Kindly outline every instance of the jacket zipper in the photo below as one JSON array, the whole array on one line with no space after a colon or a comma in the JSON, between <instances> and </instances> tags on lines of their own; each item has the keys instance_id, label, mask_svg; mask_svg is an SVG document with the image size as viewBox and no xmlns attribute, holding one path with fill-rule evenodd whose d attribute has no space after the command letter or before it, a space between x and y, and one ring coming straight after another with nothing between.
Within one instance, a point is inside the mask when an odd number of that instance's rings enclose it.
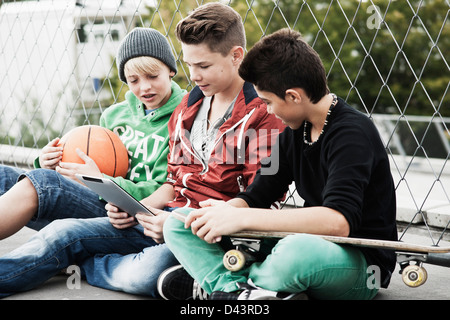
<instances>
[{"instance_id":1,"label":"jacket zipper","mask_svg":"<svg viewBox=\"0 0 450 320\"><path fill-rule=\"evenodd\" d=\"M209 169L208 163L206 163L196 154L195 149L193 152L186 144L181 137L180 132L181 134L181 125L182 113L180 113L177 122L175 130L175 142L179 136L180 141L186 150L195 158L202 164L202 170L200 173L201 175L207 173ZM211 153L222 139L224 135L238 127L239 125L243 124L243 129L248 120L256 109L255 107L239 121L230 128L222 133L216 140L214 144L213 148L211 148ZM244 133L244 130L242 130L239 137L238 142L237 148L239 149L242 142L242 137ZM173 161L175 156L174 152L175 148L172 150L171 161Z\"/></svg>"},{"instance_id":2,"label":"jacket zipper","mask_svg":"<svg viewBox=\"0 0 450 320\"><path fill-rule=\"evenodd\" d=\"M248 120L256 109L257 108L254 108L239 121L234 125L230 128L222 133L216 140L214 144L213 148L211 148L210 155L217 145L222 139L225 134L232 130L233 130L239 126L242 125L242 129L239 137L237 146L238 150L238 155L241 155L240 154L239 150L242 142L242 137L244 133L245 124L246 124ZM207 163L206 163L203 168L204 168L200 174L205 174L208 170L209 168Z\"/></svg>"},{"instance_id":3,"label":"jacket zipper","mask_svg":"<svg viewBox=\"0 0 450 320\"><path fill-rule=\"evenodd\" d=\"M245 186L243 182L243 177L244 176L240 175L237 177L237 181L239 189L240 192L244 192L245 190Z\"/></svg>"}]
</instances>

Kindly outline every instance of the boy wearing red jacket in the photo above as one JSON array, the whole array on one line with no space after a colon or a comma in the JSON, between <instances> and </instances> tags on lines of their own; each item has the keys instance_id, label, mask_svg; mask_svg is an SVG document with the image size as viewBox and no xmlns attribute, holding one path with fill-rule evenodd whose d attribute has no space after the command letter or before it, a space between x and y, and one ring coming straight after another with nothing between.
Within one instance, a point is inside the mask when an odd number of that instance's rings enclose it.
<instances>
[{"instance_id":1,"label":"boy wearing red jacket","mask_svg":"<svg viewBox=\"0 0 450 320\"><path fill-rule=\"evenodd\" d=\"M246 43L242 20L238 13L228 6L218 3L209 3L197 8L177 25L176 34L182 45L183 59L189 68L190 78L197 85L182 101L174 111L168 124L170 137L169 146L167 182L142 202L158 215L136 215L146 235L161 244L161 248L166 247L163 231L163 226L171 210L182 207L200 208L200 202L209 199L228 201L244 190L253 180L264 159L271 153L271 146L285 127L275 116L267 113L266 105L257 95L253 85L244 81L238 74L239 67L244 57L244 50ZM154 256L145 250L141 252L124 256L106 255L103 260L112 259L136 279L136 270L154 260ZM136 224L135 220L108 203L107 207L111 223L117 228L126 229ZM277 169L269 167L267 173ZM149 280L141 278L140 283Z\"/></svg>"}]
</instances>

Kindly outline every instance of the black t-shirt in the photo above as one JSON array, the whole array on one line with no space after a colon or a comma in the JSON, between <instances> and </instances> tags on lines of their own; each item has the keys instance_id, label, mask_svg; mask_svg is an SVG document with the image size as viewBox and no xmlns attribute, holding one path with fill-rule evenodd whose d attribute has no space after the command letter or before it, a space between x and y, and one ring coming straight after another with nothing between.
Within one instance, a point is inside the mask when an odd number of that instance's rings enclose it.
<instances>
[{"instance_id":1,"label":"black t-shirt","mask_svg":"<svg viewBox=\"0 0 450 320\"><path fill-rule=\"evenodd\" d=\"M349 106L340 98L329 118L323 133L313 145L304 144L303 125L297 130L286 128L279 136L277 145L273 148L270 161L264 164L252 183L245 191L237 196L243 199L252 207L268 208L275 201L283 196L293 180L301 198L305 200L304 207L325 206L338 211L344 215L350 226L350 237L355 237L386 240L397 240L395 188L390 170L388 156L375 126L367 116ZM395 267L395 255L394 251L369 248L361 248L369 266L376 265L380 268L382 287L387 287L391 274Z\"/></svg>"}]
</instances>

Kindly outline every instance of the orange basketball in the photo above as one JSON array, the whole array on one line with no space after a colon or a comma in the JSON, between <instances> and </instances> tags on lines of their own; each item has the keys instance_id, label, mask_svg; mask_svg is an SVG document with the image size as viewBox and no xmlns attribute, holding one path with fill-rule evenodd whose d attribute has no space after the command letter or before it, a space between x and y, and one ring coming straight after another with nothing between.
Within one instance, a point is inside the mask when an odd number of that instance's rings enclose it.
<instances>
[{"instance_id":1,"label":"orange basketball","mask_svg":"<svg viewBox=\"0 0 450 320\"><path fill-rule=\"evenodd\" d=\"M125 177L128 170L128 153L126 148L118 136L108 129L94 125L86 125L72 129L61 138L59 145L63 147L62 162L83 163L85 162L77 155L76 150L78 148L95 161L101 172L107 175L115 177L120 176Z\"/></svg>"}]
</instances>

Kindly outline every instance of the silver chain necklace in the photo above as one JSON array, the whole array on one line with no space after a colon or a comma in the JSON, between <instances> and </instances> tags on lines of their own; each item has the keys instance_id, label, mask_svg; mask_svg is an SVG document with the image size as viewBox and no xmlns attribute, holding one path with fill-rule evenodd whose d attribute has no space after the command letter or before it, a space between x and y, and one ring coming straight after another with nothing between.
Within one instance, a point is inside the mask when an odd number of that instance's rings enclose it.
<instances>
[{"instance_id":1,"label":"silver chain necklace","mask_svg":"<svg viewBox=\"0 0 450 320\"><path fill-rule=\"evenodd\" d=\"M333 98L333 100L327 113L326 119L325 120L324 125L320 133L318 138L313 142L314 141L308 141L308 135L307 133L311 126L311 123L305 120L304 126L304 130L303 134L304 138L304 143L310 146L314 144L314 143L318 141L324 132L326 126L327 126L330 115L332 111L336 105L338 101L336 94L332 94Z\"/></svg>"}]
</instances>

